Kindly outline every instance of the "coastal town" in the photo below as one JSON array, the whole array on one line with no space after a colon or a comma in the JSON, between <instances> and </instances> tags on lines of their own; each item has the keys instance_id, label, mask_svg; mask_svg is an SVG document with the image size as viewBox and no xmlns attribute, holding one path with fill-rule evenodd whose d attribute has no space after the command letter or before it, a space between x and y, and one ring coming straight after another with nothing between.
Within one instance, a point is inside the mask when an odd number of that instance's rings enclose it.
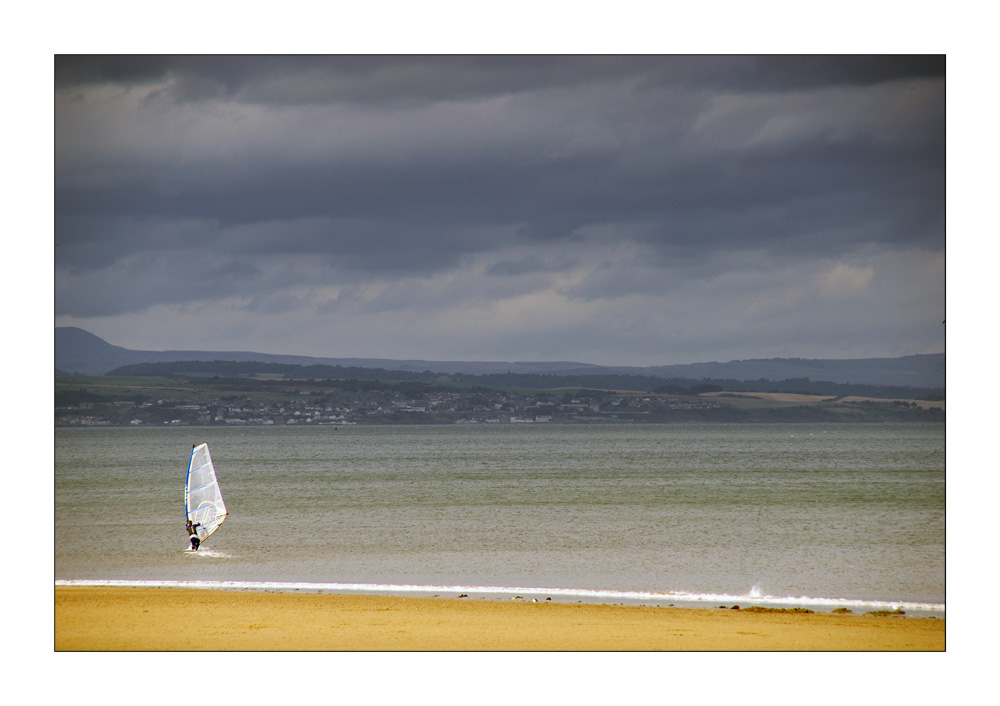
<instances>
[{"instance_id":1,"label":"coastal town","mask_svg":"<svg viewBox=\"0 0 1000 706\"><path fill-rule=\"evenodd\" d=\"M300 389L278 401L251 396L227 396L198 400L183 397L72 402L55 406L55 426L79 426L248 425L259 426L282 425L427 424L509 424L602 422L615 423L658 420L667 415L720 409L722 405L717 399L650 394L604 393L595 390L590 394L521 394L514 392L488 390L408 392L391 389L345 390Z\"/></svg>"},{"instance_id":2,"label":"coastal town","mask_svg":"<svg viewBox=\"0 0 1000 706\"><path fill-rule=\"evenodd\" d=\"M118 387L92 379L84 384L57 384L54 424L58 427L115 426L120 427L203 426L281 426L290 425L335 426L390 424L535 424L738 422L944 422L944 401L915 400L752 392L709 392L701 394L614 391L593 389L516 390L481 387L448 387L418 383L366 381L250 381L235 383L230 391L188 381L171 387L134 386Z\"/></svg>"}]
</instances>

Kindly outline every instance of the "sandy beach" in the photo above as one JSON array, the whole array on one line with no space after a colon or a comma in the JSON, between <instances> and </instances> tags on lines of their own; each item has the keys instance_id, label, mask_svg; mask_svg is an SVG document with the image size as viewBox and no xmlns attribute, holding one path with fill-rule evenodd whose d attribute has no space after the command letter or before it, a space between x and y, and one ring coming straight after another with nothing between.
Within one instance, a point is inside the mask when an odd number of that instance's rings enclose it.
<instances>
[{"instance_id":1,"label":"sandy beach","mask_svg":"<svg viewBox=\"0 0 1000 706\"><path fill-rule=\"evenodd\" d=\"M853 614L751 612L745 609L700 609L474 599L453 597L425 598L334 594L253 592L225 590L56 586L55 591L55 651L705 651L941 651L945 649L945 619Z\"/></svg>"}]
</instances>

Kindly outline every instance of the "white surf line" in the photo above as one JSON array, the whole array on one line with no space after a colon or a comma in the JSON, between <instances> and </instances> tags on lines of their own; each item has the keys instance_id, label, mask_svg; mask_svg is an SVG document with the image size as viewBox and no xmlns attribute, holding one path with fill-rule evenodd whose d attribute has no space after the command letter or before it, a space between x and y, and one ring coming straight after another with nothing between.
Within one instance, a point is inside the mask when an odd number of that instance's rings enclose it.
<instances>
[{"instance_id":1,"label":"white surf line","mask_svg":"<svg viewBox=\"0 0 1000 706\"><path fill-rule=\"evenodd\" d=\"M836 598L784 597L765 595L698 594L681 592L652 592L587 589L490 586L401 585L385 584L245 581L123 580L56 580L55 586L68 586L142 587L292 591L300 590L313 591L380 593L467 593L512 595L551 596L603 599L643 600L664 603L670 601L689 603L742 603L776 605L861 608L945 613L945 604Z\"/></svg>"}]
</instances>

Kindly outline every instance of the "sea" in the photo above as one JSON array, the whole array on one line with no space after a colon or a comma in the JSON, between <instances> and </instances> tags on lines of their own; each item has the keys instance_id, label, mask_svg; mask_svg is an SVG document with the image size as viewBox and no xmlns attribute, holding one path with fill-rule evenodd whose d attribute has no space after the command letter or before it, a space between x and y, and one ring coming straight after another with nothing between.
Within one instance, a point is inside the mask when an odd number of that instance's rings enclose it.
<instances>
[{"instance_id":1,"label":"sea","mask_svg":"<svg viewBox=\"0 0 1000 706\"><path fill-rule=\"evenodd\" d=\"M378 594L694 607L778 607L861 612L883 610L945 615L945 427L937 424L537 425L56 428L54 437L55 579L57 585L157 586L239 590ZM198 552L191 551L185 530L184 485L192 445L208 442L229 516Z\"/></svg>"}]
</instances>

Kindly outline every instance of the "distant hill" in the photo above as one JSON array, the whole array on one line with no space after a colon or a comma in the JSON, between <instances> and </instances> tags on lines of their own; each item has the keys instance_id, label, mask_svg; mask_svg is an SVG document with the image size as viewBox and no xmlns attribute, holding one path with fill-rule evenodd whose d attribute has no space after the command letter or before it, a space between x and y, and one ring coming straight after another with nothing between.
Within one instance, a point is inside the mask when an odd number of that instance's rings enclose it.
<instances>
[{"instance_id":1,"label":"distant hill","mask_svg":"<svg viewBox=\"0 0 1000 706\"><path fill-rule=\"evenodd\" d=\"M703 363L643 368L644 374L667 378L676 377L694 379L710 378L721 379L754 380L762 379L777 380L799 378L840 383L888 385L945 388L945 353L925 355L915 355L893 358L842 359L814 359L786 358L731 361L727 363Z\"/></svg>"},{"instance_id":2,"label":"distant hill","mask_svg":"<svg viewBox=\"0 0 1000 706\"><path fill-rule=\"evenodd\" d=\"M60 372L96 375L103 375L117 368L144 363L162 363L178 361L224 361L336 366L450 374L463 373L473 375L512 373L565 376L642 375L668 379L713 380L782 380L808 378L814 381L945 389L945 354L917 355L893 358L845 359L765 359L646 367L604 366L574 362L494 362L399 360L367 358L327 358L238 351L151 351L133 350L114 345L82 329L74 327L55 327L55 368Z\"/></svg>"}]
</instances>

